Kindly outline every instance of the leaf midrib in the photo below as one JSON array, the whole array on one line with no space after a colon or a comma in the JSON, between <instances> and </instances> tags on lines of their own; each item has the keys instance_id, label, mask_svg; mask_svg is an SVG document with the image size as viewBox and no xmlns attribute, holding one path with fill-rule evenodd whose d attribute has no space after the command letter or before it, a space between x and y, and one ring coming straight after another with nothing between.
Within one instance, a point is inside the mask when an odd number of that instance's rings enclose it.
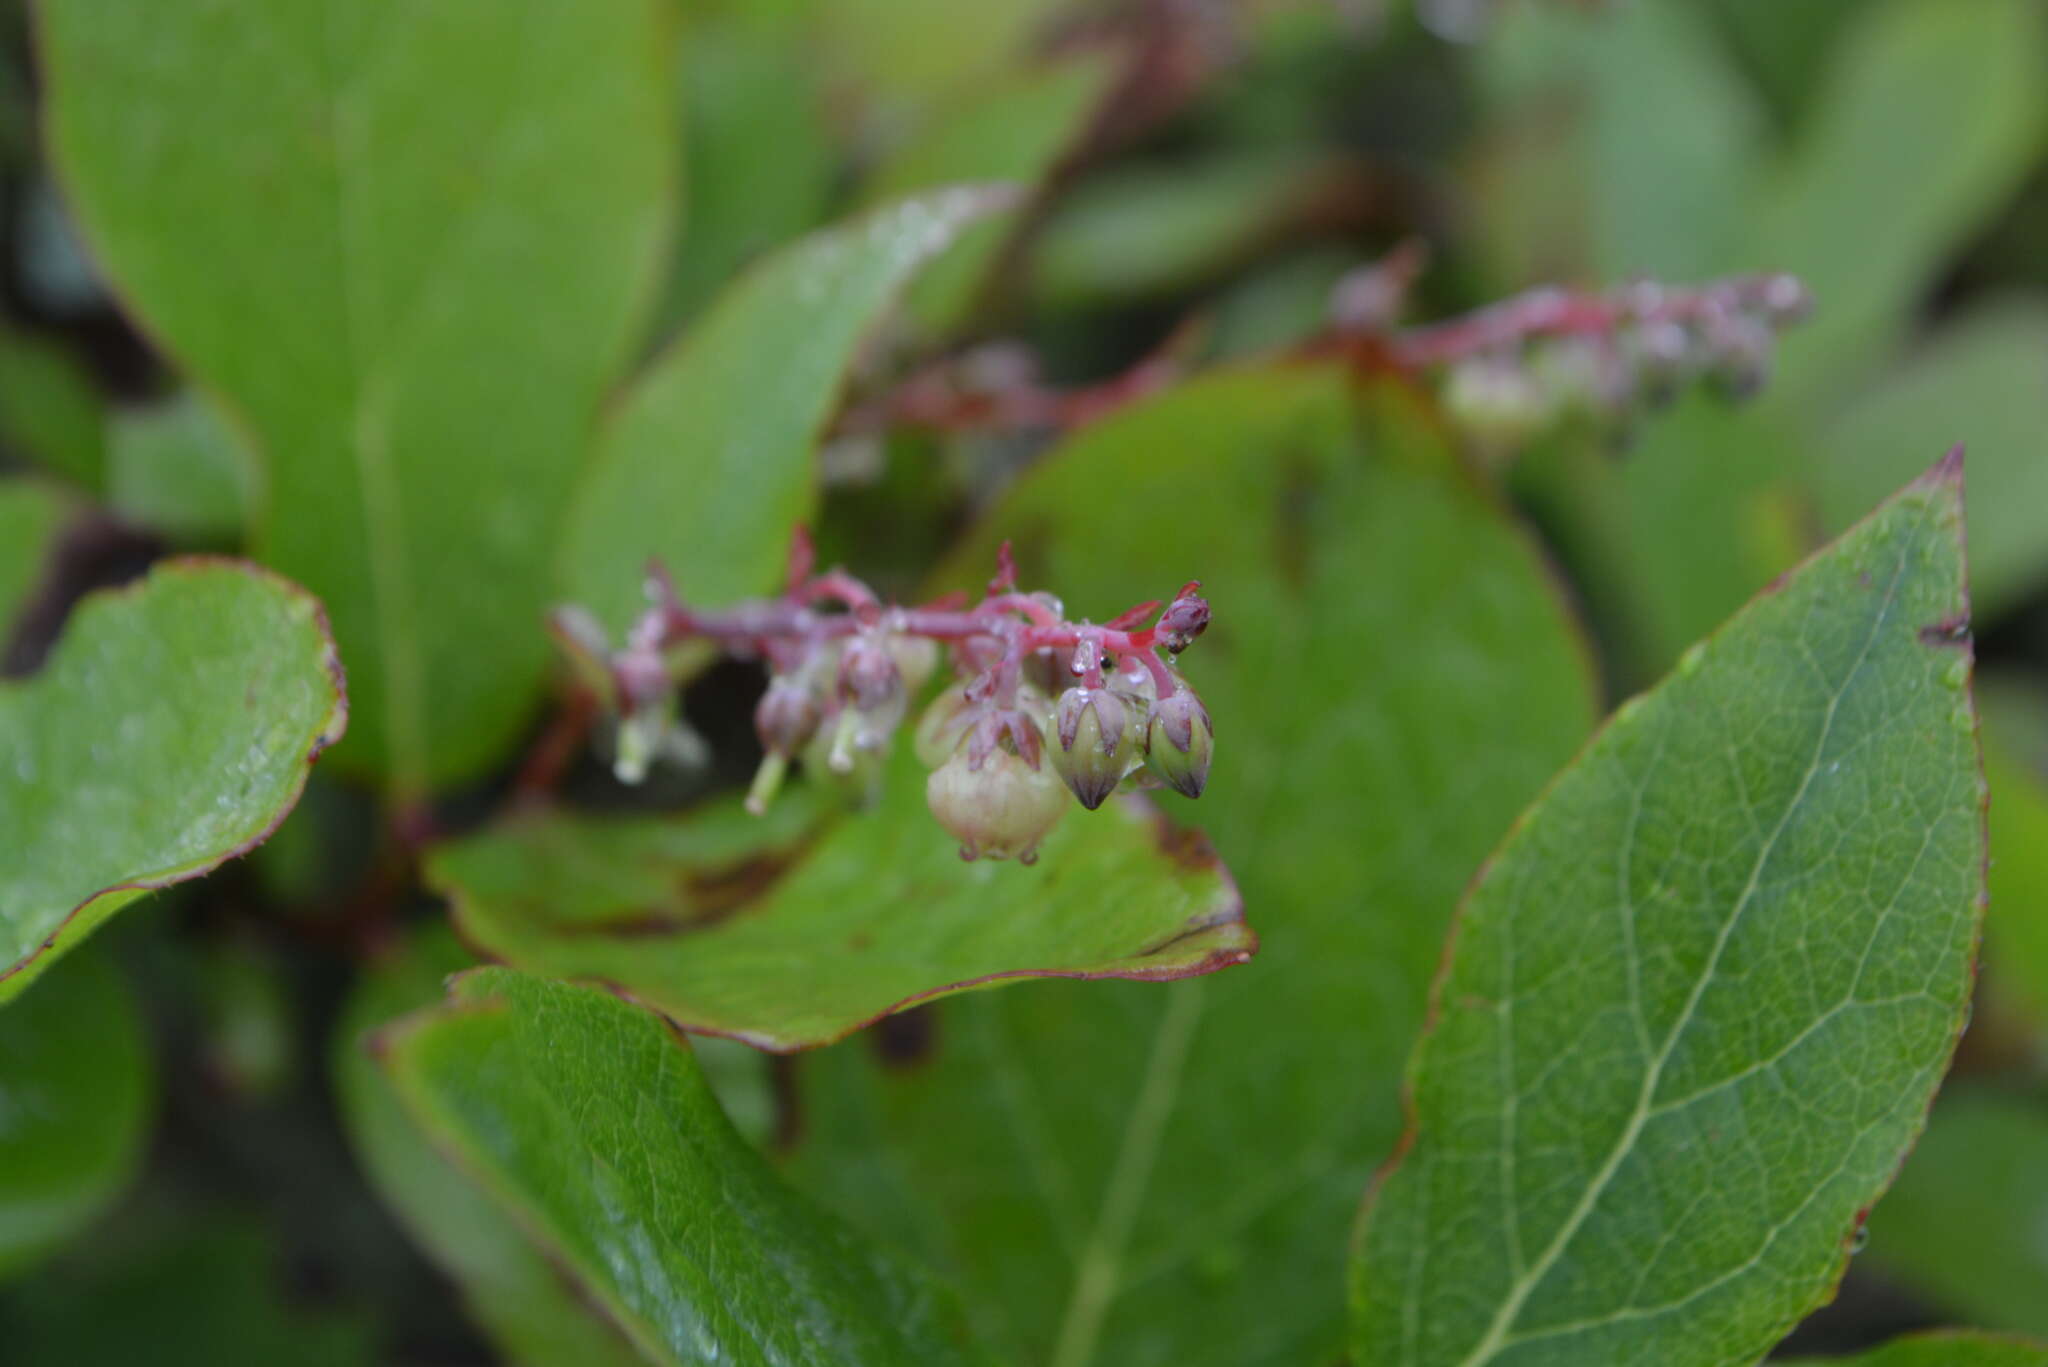
<instances>
[{"instance_id":1,"label":"leaf midrib","mask_svg":"<svg viewBox=\"0 0 2048 1367\"><path fill-rule=\"evenodd\" d=\"M327 124L334 151L335 229L341 279L342 328L340 350L352 409L346 438L363 513L373 617L385 695L385 737L394 793L403 801L426 792L424 725L417 635L411 615L411 566L405 551L402 508L381 405L372 401L365 348L374 313L365 295L366 271L360 238L365 231L366 165L358 154L341 69L341 46L336 30L336 4L347 0L324 0L321 13Z\"/></svg>"},{"instance_id":2,"label":"leaf midrib","mask_svg":"<svg viewBox=\"0 0 2048 1367\"><path fill-rule=\"evenodd\" d=\"M1509 1333L1529 1296L1562 1256L1625 1161L1647 1123L1658 1112L1653 1100L1664 1069L1676 1050L1718 968L1723 953L1761 884L1763 873L1792 818L1799 809L1824 757L1840 704L1863 669L1895 603L1906 562L1901 557L1896 564L1886 592L1855 661L1829 699L1812 758L1798 786L1760 850L1745 886L1728 914L1676 1020L1644 1072L1642 1085L1626 1125L1571 1212L1537 1259L1515 1279L1483 1337L1460 1362L1458 1367L1481 1367L1509 1345ZM1504 1194L1512 1203L1513 1191Z\"/></svg>"},{"instance_id":3,"label":"leaf midrib","mask_svg":"<svg viewBox=\"0 0 2048 1367\"><path fill-rule=\"evenodd\" d=\"M1117 1293L1131 1232L1173 1109L1192 1040L1203 1011L1204 980L1197 978L1173 986L1157 1029L1128 1127L1107 1181L1097 1213L1076 1265L1075 1277L1050 1360L1051 1367L1082 1367L1093 1359L1105 1316Z\"/></svg>"}]
</instances>

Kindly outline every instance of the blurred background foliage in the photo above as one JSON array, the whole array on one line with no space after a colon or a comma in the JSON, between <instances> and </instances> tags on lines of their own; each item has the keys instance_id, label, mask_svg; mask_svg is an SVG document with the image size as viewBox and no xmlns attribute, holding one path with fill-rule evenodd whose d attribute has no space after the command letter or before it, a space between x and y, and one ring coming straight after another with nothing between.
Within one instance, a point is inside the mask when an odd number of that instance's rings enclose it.
<instances>
[{"instance_id":1,"label":"blurred background foliage","mask_svg":"<svg viewBox=\"0 0 2048 1367\"><path fill-rule=\"evenodd\" d=\"M974 228L920 279L853 375L847 415L823 453L822 553L906 595L1056 433L1053 427L851 422L913 363L941 355L987 391L1114 385L1272 353L1322 334L1351 274L1412 237L1431 250L1409 315L1441 317L1543 282L1593 286L1647 274L1677 284L1753 268L1798 272L1817 300L1760 396L1740 407L1695 394L1611 433L1563 427L1518 454L1509 486L1585 614L1609 703L1655 680L1683 647L1956 441L1968 442L1970 530L1992 829L1991 909L1977 1017L1926 1139L1883 1206L1839 1300L1794 1340L1801 1351L1853 1346L1952 1319L2048 1334L2048 493L2048 9L2036 0L1116 0L678 0L674 67L683 213L638 350L653 355L761 254L863 206L936 184L1011 179L1031 188L1020 209ZM338 1122L326 1060L355 975L349 950L366 905L432 914L394 878L372 799L322 773L299 812L258 856L128 916L64 970L82 981L72 1027L28 1016L65 1009L52 992L0 1014L0 1061L22 1031L57 1031L98 1082L67 1097L93 1145L16 1154L0 1128L0 1356L11 1362L490 1362L495 1355L367 1186ZM7 668L31 669L74 597L171 550L242 547L256 469L235 426L126 323L74 232L40 151L26 14L10 3L0 76L0 601ZM702 1052L741 1128L771 1147L787 1068L717 1045ZM8 1185L65 1165L64 1186L105 1214L54 1256ZM464 959L438 938L371 980L372 1017L432 996L436 967ZM1146 476L1144 519L1199 547L1231 515ZM745 736L752 677L722 669L695 687L691 710L708 733ZM402 1135L377 1137L374 1105L351 1116L365 1160L389 1183L434 1185ZM1229 440L1199 408L1127 442L1170 473L1177 451ZM850 1207L864 1173L804 1154L795 1170ZM518 1302L533 1268L491 1265L466 1278L470 1294ZM506 771L453 793L439 818L455 828L506 790ZM817 1063L822 1108L868 1047L855 1039ZM1221 1241L1194 1260L1216 1282L1262 1251ZM1310 1074L1347 1056L1310 1035L1277 1042ZM436 1256L492 1262L487 1211L469 1245ZM704 782L729 784L749 766L744 742ZM144 1308L114 1320L97 1308L113 1294ZM1405 1048L1403 1002L1385 1048Z\"/></svg>"}]
</instances>

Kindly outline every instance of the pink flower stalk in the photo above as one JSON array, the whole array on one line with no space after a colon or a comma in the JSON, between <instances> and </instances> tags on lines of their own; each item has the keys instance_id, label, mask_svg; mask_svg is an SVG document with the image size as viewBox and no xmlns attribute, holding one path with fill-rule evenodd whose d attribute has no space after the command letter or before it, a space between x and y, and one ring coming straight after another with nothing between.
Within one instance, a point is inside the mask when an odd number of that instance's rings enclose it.
<instances>
[{"instance_id":1,"label":"pink flower stalk","mask_svg":"<svg viewBox=\"0 0 2048 1367\"><path fill-rule=\"evenodd\" d=\"M792 760L871 799L893 737L945 649L957 675L932 703L918 727L918 754L935 768L926 793L934 816L962 842L962 856L1030 859L1067 805L1058 780L1091 811L1119 788L1166 784L1193 798L1206 783L1213 740L1206 710L1170 661L1203 633L1210 609L1191 580L1170 601L1141 603L1104 624L1068 620L1057 598L1019 591L1010 546L999 549L997 573L979 604L943 601L920 607L889 605L841 568L817 573L811 539L799 529L792 550L787 589L780 597L709 612L684 605L662 566L649 568L649 605L614 651L590 614L572 606L555 613L556 633L621 714L616 773L637 782L653 759L690 748L677 742L675 651L686 643L703 640L734 656L765 660L771 679L755 714L765 756L747 799L749 810L764 813Z\"/></svg>"}]
</instances>

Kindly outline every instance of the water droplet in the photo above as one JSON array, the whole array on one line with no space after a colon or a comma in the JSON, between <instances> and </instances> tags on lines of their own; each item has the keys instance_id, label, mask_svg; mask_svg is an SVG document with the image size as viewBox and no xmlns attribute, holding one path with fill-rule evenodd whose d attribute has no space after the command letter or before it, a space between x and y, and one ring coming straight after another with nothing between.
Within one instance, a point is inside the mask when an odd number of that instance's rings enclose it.
<instances>
[{"instance_id":1,"label":"water droplet","mask_svg":"<svg viewBox=\"0 0 2048 1367\"><path fill-rule=\"evenodd\" d=\"M1677 667L1681 676L1689 677L1697 672L1705 656L1706 646L1704 642L1699 642L1686 649L1679 659Z\"/></svg>"},{"instance_id":2,"label":"water droplet","mask_svg":"<svg viewBox=\"0 0 2048 1367\"><path fill-rule=\"evenodd\" d=\"M1965 687L1971 675L1971 660L1967 654L1958 654L1943 673L1943 682L1951 688L1959 690Z\"/></svg>"},{"instance_id":3,"label":"water droplet","mask_svg":"<svg viewBox=\"0 0 2048 1367\"><path fill-rule=\"evenodd\" d=\"M1849 1252L1853 1255L1862 1252L1869 1240L1869 1233L1867 1225L1859 1224L1851 1237Z\"/></svg>"}]
</instances>

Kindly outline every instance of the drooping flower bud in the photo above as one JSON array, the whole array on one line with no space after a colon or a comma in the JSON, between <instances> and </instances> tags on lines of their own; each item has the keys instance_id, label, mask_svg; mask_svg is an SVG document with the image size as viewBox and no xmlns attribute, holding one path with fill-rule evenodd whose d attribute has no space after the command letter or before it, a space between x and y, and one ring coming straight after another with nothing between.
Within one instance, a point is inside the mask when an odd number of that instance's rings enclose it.
<instances>
[{"instance_id":1,"label":"drooping flower bud","mask_svg":"<svg viewBox=\"0 0 2048 1367\"><path fill-rule=\"evenodd\" d=\"M899 633L890 633L886 641L886 647L898 670L904 689L913 695L922 690L936 671L940 653L937 642L929 638Z\"/></svg>"},{"instance_id":2,"label":"drooping flower bud","mask_svg":"<svg viewBox=\"0 0 2048 1367\"><path fill-rule=\"evenodd\" d=\"M1051 752L1052 765L1086 810L1098 809L1132 768L1142 763L1140 718L1111 689L1076 687L1062 693L1055 712L1056 743Z\"/></svg>"},{"instance_id":3,"label":"drooping flower bud","mask_svg":"<svg viewBox=\"0 0 2048 1367\"><path fill-rule=\"evenodd\" d=\"M879 799L887 763L888 751L880 746L864 746L858 743L861 727L858 715L852 707L843 707L817 727L801 756L806 775L835 787L856 806L870 807Z\"/></svg>"},{"instance_id":4,"label":"drooping flower bud","mask_svg":"<svg viewBox=\"0 0 2048 1367\"><path fill-rule=\"evenodd\" d=\"M883 641L873 634L864 633L846 641L839 661L838 682L842 694L857 707L871 711L883 708L905 691L904 679L895 659Z\"/></svg>"},{"instance_id":5,"label":"drooping flower bud","mask_svg":"<svg viewBox=\"0 0 2048 1367\"><path fill-rule=\"evenodd\" d=\"M1557 406L1554 390L1539 382L1529 369L1513 358L1485 355L1463 358L1450 368L1442 398L1446 412L1463 432L1478 444L1493 450L1513 451L1554 418Z\"/></svg>"},{"instance_id":6,"label":"drooping flower bud","mask_svg":"<svg viewBox=\"0 0 2048 1367\"><path fill-rule=\"evenodd\" d=\"M928 768L937 768L951 755L974 722L974 705L960 686L949 686L930 703L921 716L914 733L913 746L919 761Z\"/></svg>"},{"instance_id":7,"label":"drooping flower bud","mask_svg":"<svg viewBox=\"0 0 2048 1367\"><path fill-rule=\"evenodd\" d=\"M1007 748L996 746L977 766L969 759L969 746L964 742L927 780L927 801L932 814L947 831L960 840L963 859L1016 857L1027 864L1035 858L1036 848L1065 811L1069 796L1060 781L1045 767L1034 767Z\"/></svg>"},{"instance_id":8,"label":"drooping flower bud","mask_svg":"<svg viewBox=\"0 0 2048 1367\"><path fill-rule=\"evenodd\" d=\"M757 733L765 751L786 759L794 756L808 741L817 728L822 716L820 700L812 688L796 679L777 674L772 678L756 709L755 722Z\"/></svg>"},{"instance_id":9,"label":"drooping flower bud","mask_svg":"<svg viewBox=\"0 0 2048 1367\"><path fill-rule=\"evenodd\" d=\"M1198 697L1183 684L1167 697L1154 704L1147 737L1147 766L1171 787L1189 798L1198 798L1204 789L1211 764L1213 735L1209 717Z\"/></svg>"}]
</instances>

